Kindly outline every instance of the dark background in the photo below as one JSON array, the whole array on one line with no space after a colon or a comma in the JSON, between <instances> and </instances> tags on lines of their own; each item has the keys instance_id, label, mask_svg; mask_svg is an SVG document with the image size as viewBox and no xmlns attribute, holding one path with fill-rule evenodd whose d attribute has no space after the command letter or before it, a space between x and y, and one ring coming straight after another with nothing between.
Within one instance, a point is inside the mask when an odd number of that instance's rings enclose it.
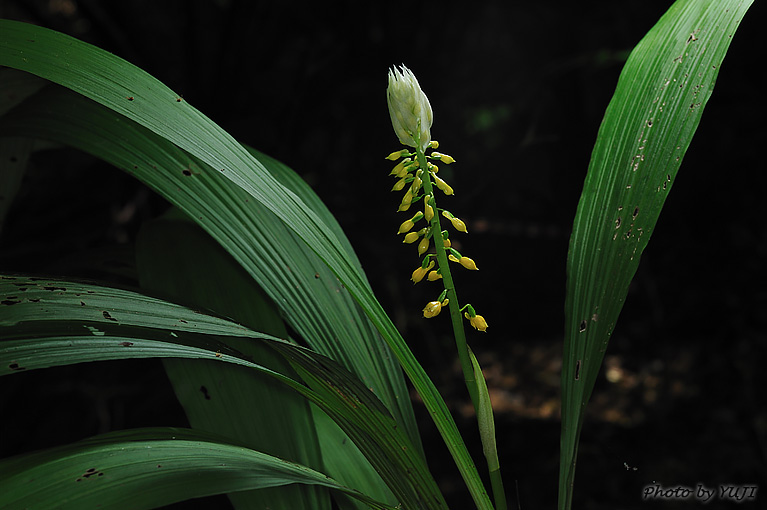
<instances>
[{"instance_id":1,"label":"dark background","mask_svg":"<svg viewBox=\"0 0 767 510\"><path fill-rule=\"evenodd\" d=\"M441 170L457 194L443 205L465 220L471 233L462 239L461 251L478 261L479 273L458 273L458 290L489 320L488 334L470 333L469 340L484 367L496 409L501 464L512 509L553 508L556 502L559 438L559 391L567 240L596 133L627 54L670 5L670 1L514 2L355 2L143 1L0 1L0 16L48 26L110 50L153 74L242 141L285 162L304 176L335 214L354 245L379 298L447 400L474 453L481 453L446 320L419 318L424 303L434 298L427 287L407 281L418 262L412 248L403 246L393 234L401 221L385 155L400 148L389 121L385 99L387 67L403 62L415 72L435 111L432 135L458 162ZM640 500L644 485L755 484L767 490L767 412L764 401L767 318L767 230L764 219L765 162L764 42L758 21L766 19L762 1L750 9L730 48L713 95L632 287L589 407L580 448L574 509L665 508L673 506ZM164 202L124 174L73 150L36 153L0 240L0 269L132 283L132 244L141 222L164 212ZM110 430L151 425L186 425L159 363L115 362L107 364L59 368L0 380L0 456L60 444ZM463 485L421 404L415 404L432 468L453 509L472 507ZM228 504L220 498L198 502L201 508Z\"/></svg>"}]
</instances>

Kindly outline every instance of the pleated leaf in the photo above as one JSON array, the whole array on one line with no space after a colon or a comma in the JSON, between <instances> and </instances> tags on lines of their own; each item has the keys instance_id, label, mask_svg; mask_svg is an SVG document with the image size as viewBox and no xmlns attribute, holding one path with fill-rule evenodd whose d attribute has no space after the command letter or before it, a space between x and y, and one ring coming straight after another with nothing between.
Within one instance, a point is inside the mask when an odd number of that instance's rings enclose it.
<instances>
[{"instance_id":1,"label":"pleated leaf","mask_svg":"<svg viewBox=\"0 0 767 510\"><path fill-rule=\"evenodd\" d=\"M331 228L295 194L268 173L262 164L218 126L161 83L146 73L115 56L60 33L26 24L5 20L0 22L0 64L26 71L67 87L97 102L134 121L204 162L273 213L323 260L374 324L420 395L453 457L478 507L488 509L492 507L472 459L442 398L374 296L361 271ZM199 209L186 211L220 242L210 227L212 219L204 205ZM377 349L369 355L377 362L388 362L383 349ZM166 182L154 188L162 193L176 191ZM221 243L242 264L230 243ZM394 394L395 401L406 397L405 393ZM282 306L282 300L275 300L278 306ZM193 175L193 168L186 168Z\"/></svg>"},{"instance_id":2,"label":"pleated leaf","mask_svg":"<svg viewBox=\"0 0 767 510\"><path fill-rule=\"evenodd\" d=\"M445 503L420 454L380 400L352 374L332 360L309 350L246 328L233 322L129 291L74 282L6 275L0 277L0 331L0 376L28 370L85 362L135 358L173 358L210 360L247 367L269 376L298 392L330 416L357 445L402 504L408 508L446 508ZM258 340L281 354L301 376L302 382L263 366L225 344L221 336Z\"/></svg>"},{"instance_id":3,"label":"pleated leaf","mask_svg":"<svg viewBox=\"0 0 767 510\"><path fill-rule=\"evenodd\" d=\"M720 67L739 22L752 2L747 0L678 0L633 50L623 70L599 131L573 226L567 264L566 324L562 379L563 393L559 508L570 508L578 443L586 405L593 389L603 357L643 251L648 243L660 213L714 86Z\"/></svg>"},{"instance_id":4,"label":"pleated leaf","mask_svg":"<svg viewBox=\"0 0 767 510\"><path fill-rule=\"evenodd\" d=\"M237 441L253 449L322 471L321 453L309 403L298 394L269 377L252 371L199 360L165 359L163 365L193 429L213 432ZM142 288L177 302L182 302L222 314L254 330L283 338L287 338L287 332L276 309L254 281L216 242L194 224L186 221L161 219L144 224L138 238L136 249L137 267ZM330 500L326 492L310 486L301 486L237 492L228 496L237 509L285 508L315 510L330 509ZM226 344L259 363L294 379L298 378L287 362L269 348L256 341L232 338L223 340Z\"/></svg>"},{"instance_id":5,"label":"pleated leaf","mask_svg":"<svg viewBox=\"0 0 767 510\"><path fill-rule=\"evenodd\" d=\"M254 449L319 469L345 484L377 499L395 504L394 497L370 464L359 452L350 440L331 419L316 421L309 404L298 395L268 378L245 370L232 370L228 367L197 360L165 360L164 364L169 377L193 427L234 438ZM142 287L155 293L221 313L252 329L285 338L287 333L274 305L246 272L211 238L195 225L184 219L163 218L143 225L137 243L137 265ZM255 493L239 492L229 496L237 508L249 508L252 503L262 507L318 510L330 502L307 487L303 492L288 487ZM226 339L225 343L271 369L298 378L286 362L270 349L258 343L242 339ZM349 443L343 463L328 465L322 457L331 456L344 441Z\"/></svg>"},{"instance_id":6,"label":"pleated leaf","mask_svg":"<svg viewBox=\"0 0 767 510\"><path fill-rule=\"evenodd\" d=\"M0 505L4 508L50 508L65 509L102 508L140 510L170 504L188 499L216 494L286 486L295 490L296 484L325 487L341 492L363 502L371 508L393 509L348 488L319 472L236 444L228 444L219 437L197 431L169 428L151 428L106 434L68 445L0 461Z\"/></svg>"}]
</instances>

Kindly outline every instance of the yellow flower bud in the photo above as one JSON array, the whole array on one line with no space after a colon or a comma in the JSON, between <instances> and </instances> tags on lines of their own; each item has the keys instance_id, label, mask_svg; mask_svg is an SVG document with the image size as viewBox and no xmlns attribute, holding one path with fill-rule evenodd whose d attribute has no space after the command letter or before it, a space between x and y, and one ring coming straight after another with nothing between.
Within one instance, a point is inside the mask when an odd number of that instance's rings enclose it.
<instances>
[{"instance_id":1,"label":"yellow flower bud","mask_svg":"<svg viewBox=\"0 0 767 510\"><path fill-rule=\"evenodd\" d=\"M428 250L429 246L429 242L428 238L424 237L419 243L417 249L418 247L418 255L420 256Z\"/></svg>"},{"instance_id":2,"label":"yellow flower bud","mask_svg":"<svg viewBox=\"0 0 767 510\"><path fill-rule=\"evenodd\" d=\"M472 327L482 332L486 331L488 327L486 320L480 315L476 315L472 318L469 313L465 311L464 315L466 319L468 319Z\"/></svg>"},{"instance_id":3,"label":"yellow flower bud","mask_svg":"<svg viewBox=\"0 0 767 510\"><path fill-rule=\"evenodd\" d=\"M440 301L432 301L427 304L423 311L424 318L432 318L436 316L441 312L442 304Z\"/></svg>"},{"instance_id":4,"label":"yellow flower bud","mask_svg":"<svg viewBox=\"0 0 767 510\"><path fill-rule=\"evenodd\" d=\"M436 165L431 163L428 163L428 168L431 172L435 174L438 173L439 169L440 168Z\"/></svg>"},{"instance_id":5,"label":"yellow flower bud","mask_svg":"<svg viewBox=\"0 0 767 510\"><path fill-rule=\"evenodd\" d=\"M465 223L461 220L455 217L454 217L450 219L450 220L455 229L461 232L467 233L467 229Z\"/></svg>"},{"instance_id":6,"label":"yellow flower bud","mask_svg":"<svg viewBox=\"0 0 767 510\"><path fill-rule=\"evenodd\" d=\"M427 277L428 281L435 281L442 278L442 276L438 271L434 270L433 270L431 271L430 271Z\"/></svg>"},{"instance_id":7,"label":"yellow flower bud","mask_svg":"<svg viewBox=\"0 0 767 510\"><path fill-rule=\"evenodd\" d=\"M403 149L398 151L393 152L386 157L385 159L393 161L395 161L400 158L409 154L409 152L407 149Z\"/></svg>"},{"instance_id":8,"label":"yellow flower bud","mask_svg":"<svg viewBox=\"0 0 767 510\"><path fill-rule=\"evenodd\" d=\"M417 161L416 161L402 168L397 175L397 177L404 177L408 176L410 172L417 168L418 168L418 164Z\"/></svg>"},{"instance_id":9,"label":"yellow flower bud","mask_svg":"<svg viewBox=\"0 0 767 510\"><path fill-rule=\"evenodd\" d=\"M454 255L449 253L448 258L450 261L458 263L459 261L459 259Z\"/></svg>"},{"instance_id":10,"label":"yellow flower bud","mask_svg":"<svg viewBox=\"0 0 767 510\"><path fill-rule=\"evenodd\" d=\"M454 158L448 155L437 152L433 152L430 157L432 157L440 159L440 161L446 164L450 164L455 162Z\"/></svg>"},{"instance_id":11,"label":"yellow flower bud","mask_svg":"<svg viewBox=\"0 0 767 510\"><path fill-rule=\"evenodd\" d=\"M407 179L408 178L404 177L400 179L399 179L392 188L391 191L399 191L405 187Z\"/></svg>"},{"instance_id":12,"label":"yellow flower bud","mask_svg":"<svg viewBox=\"0 0 767 510\"><path fill-rule=\"evenodd\" d=\"M429 222L430 222L434 216L434 212L433 208L429 203L429 201L431 197L427 195L427 196L424 197L424 217L428 223Z\"/></svg>"},{"instance_id":13,"label":"yellow flower bud","mask_svg":"<svg viewBox=\"0 0 767 510\"><path fill-rule=\"evenodd\" d=\"M387 100L390 116L395 133L402 144L412 147L417 147L416 138L420 144L420 149L425 149L431 141L430 130L432 123L432 110L428 99L422 90L414 74L403 64L400 69L395 67L389 70L388 77Z\"/></svg>"},{"instance_id":14,"label":"yellow flower bud","mask_svg":"<svg viewBox=\"0 0 767 510\"><path fill-rule=\"evenodd\" d=\"M449 238L447 239L443 239L443 246L446 248L451 248L452 244L450 239Z\"/></svg>"},{"instance_id":15,"label":"yellow flower bud","mask_svg":"<svg viewBox=\"0 0 767 510\"><path fill-rule=\"evenodd\" d=\"M458 261L462 266L470 270L478 270L478 269L475 263L472 258L462 256Z\"/></svg>"},{"instance_id":16,"label":"yellow flower bud","mask_svg":"<svg viewBox=\"0 0 767 510\"><path fill-rule=\"evenodd\" d=\"M420 236L418 232L409 232L404 236L403 243L411 244L418 240Z\"/></svg>"},{"instance_id":17,"label":"yellow flower bud","mask_svg":"<svg viewBox=\"0 0 767 510\"><path fill-rule=\"evenodd\" d=\"M430 261L428 267L419 267L413 271L411 278L414 284L420 282L424 277L431 269L435 265L434 261Z\"/></svg>"},{"instance_id":18,"label":"yellow flower bud","mask_svg":"<svg viewBox=\"0 0 767 510\"><path fill-rule=\"evenodd\" d=\"M437 149L439 146L439 142L435 140L433 140L429 143L429 147L432 149Z\"/></svg>"},{"instance_id":19,"label":"yellow flower bud","mask_svg":"<svg viewBox=\"0 0 767 510\"><path fill-rule=\"evenodd\" d=\"M446 195L453 195L454 191L444 180L435 175L435 172L432 172L432 176L435 181L435 185Z\"/></svg>"},{"instance_id":20,"label":"yellow flower bud","mask_svg":"<svg viewBox=\"0 0 767 510\"><path fill-rule=\"evenodd\" d=\"M410 190L414 195L417 194L421 187L422 183L422 181L420 177L416 176L413 181Z\"/></svg>"},{"instance_id":21,"label":"yellow flower bud","mask_svg":"<svg viewBox=\"0 0 767 510\"><path fill-rule=\"evenodd\" d=\"M414 224L414 220L410 219L405 221L400 225L398 232L398 234L404 233L409 231L413 228Z\"/></svg>"},{"instance_id":22,"label":"yellow flower bud","mask_svg":"<svg viewBox=\"0 0 767 510\"><path fill-rule=\"evenodd\" d=\"M399 205L398 211L405 211L409 208L413 198L413 193L409 190L408 190L403 197L400 206Z\"/></svg>"},{"instance_id":23,"label":"yellow flower bud","mask_svg":"<svg viewBox=\"0 0 767 510\"><path fill-rule=\"evenodd\" d=\"M442 215L450 221L455 229L461 232L467 233L467 229L465 223L461 220L452 215L449 211L443 211Z\"/></svg>"},{"instance_id":24,"label":"yellow flower bud","mask_svg":"<svg viewBox=\"0 0 767 510\"><path fill-rule=\"evenodd\" d=\"M410 158L405 158L405 159L401 161L396 165L392 169L389 175L397 175L404 169L405 165L411 161Z\"/></svg>"}]
</instances>

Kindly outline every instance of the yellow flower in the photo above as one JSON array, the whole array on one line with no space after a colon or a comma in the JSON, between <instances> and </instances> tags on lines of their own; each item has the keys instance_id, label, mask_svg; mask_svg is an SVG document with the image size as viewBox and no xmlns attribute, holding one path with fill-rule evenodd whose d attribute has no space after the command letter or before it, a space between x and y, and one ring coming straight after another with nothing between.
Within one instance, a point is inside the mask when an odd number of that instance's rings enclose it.
<instances>
[{"instance_id":1,"label":"yellow flower","mask_svg":"<svg viewBox=\"0 0 767 510\"><path fill-rule=\"evenodd\" d=\"M398 151L393 152L386 157L385 159L392 161L395 161L401 157L409 155L409 151L407 149L403 149ZM437 147L432 147L435 148Z\"/></svg>"},{"instance_id":2,"label":"yellow flower","mask_svg":"<svg viewBox=\"0 0 767 510\"><path fill-rule=\"evenodd\" d=\"M389 175L400 177L404 177L407 173L406 167L412 162L410 157L404 159L395 166L391 171Z\"/></svg>"},{"instance_id":3,"label":"yellow flower","mask_svg":"<svg viewBox=\"0 0 767 510\"><path fill-rule=\"evenodd\" d=\"M428 223L429 223L434 216L434 212L433 208L429 203L431 196L427 195L428 196L424 196L424 217Z\"/></svg>"},{"instance_id":4,"label":"yellow flower","mask_svg":"<svg viewBox=\"0 0 767 510\"><path fill-rule=\"evenodd\" d=\"M427 237L425 237L419 242L418 249L418 255L420 256L428 250L429 246L429 241Z\"/></svg>"},{"instance_id":5,"label":"yellow flower","mask_svg":"<svg viewBox=\"0 0 767 510\"><path fill-rule=\"evenodd\" d=\"M458 218L454 217L451 213L447 211L443 211L442 215L450 221L455 229L461 232L467 233L467 229L464 222Z\"/></svg>"},{"instance_id":6,"label":"yellow flower","mask_svg":"<svg viewBox=\"0 0 767 510\"><path fill-rule=\"evenodd\" d=\"M414 227L414 223L412 219L411 219L404 221L400 226L398 232L398 234L408 232Z\"/></svg>"},{"instance_id":7,"label":"yellow flower","mask_svg":"<svg viewBox=\"0 0 767 510\"><path fill-rule=\"evenodd\" d=\"M424 318L432 318L438 315L441 311L442 307L447 306L449 299L444 299L442 302L436 301L429 302L423 310Z\"/></svg>"},{"instance_id":8,"label":"yellow flower","mask_svg":"<svg viewBox=\"0 0 767 510\"><path fill-rule=\"evenodd\" d=\"M416 176L412 182L410 190L414 195L417 194L420 189L422 185L422 181L420 177Z\"/></svg>"},{"instance_id":9,"label":"yellow flower","mask_svg":"<svg viewBox=\"0 0 767 510\"><path fill-rule=\"evenodd\" d=\"M438 315L441 311L441 306L442 308L441 302L437 301L432 301L427 304L423 311L424 318L432 318Z\"/></svg>"},{"instance_id":10,"label":"yellow flower","mask_svg":"<svg viewBox=\"0 0 767 510\"><path fill-rule=\"evenodd\" d=\"M430 157L438 158L442 162L446 164L450 164L455 162L454 158L448 155L437 152L432 152Z\"/></svg>"},{"instance_id":11,"label":"yellow flower","mask_svg":"<svg viewBox=\"0 0 767 510\"><path fill-rule=\"evenodd\" d=\"M414 226L415 222L420 221L424 214L419 211L413 217L408 220L404 221L400 226L397 234L401 234L410 231Z\"/></svg>"},{"instance_id":12,"label":"yellow flower","mask_svg":"<svg viewBox=\"0 0 767 510\"><path fill-rule=\"evenodd\" d=\"M479 315L474 315L476 316L471 317L469 313L465 311L464 315L466 319L468 319L472 327L473 327L479 331L484 332L487 330L488 326L486 321L483 316Z\"/></svg>"},{"instance_id":13,"label":"yellow flower","mask_svg":"<svg viewBox=\"0 0 767 510\"><path fill-rule=\"evenodd\" d=\"M399 179L392 188L391 191L399 191L404 188L404 187L407 182L407 177L402 177L404 178Z\"/></svg>"},{"instance_id":14,"label":"yellow flower","mask_svg":"<svg viewBox=\"0 0 767 510\"><path fill-rule=\"evenodd\" d=\"M435 265L434 261L430 261L429 265L426 267L419 267L413 271L411 278L414 284L420 282L424 277L431 269Z\"/></svg>"},{"instance_id":15,"label":"yellow flower","mask_svg":"<svg viewBox=\"0 0 767 510\"><path fill-rule=\"evenodd\" d=\"M478 269L475 263L472 258L462 256L458 261L462 266L470 270L478 270Z\"/></svg>"},{"instance_id":16,"label":"yellow flower","mask_svg":"<svg viewBox=\"0 0 767 510\"><path fill-rule=\"evenodd\" d=\"M435 172L432 172L432 176L435 181L435 185L446 195L453 195L454 191L445 181L435 175Z\"/></svg>"},{"instance_id":17,"label":"yellow flower","mask_svg":"<svg viewBox=\"0 0 767 510\"><path fill-rule=\"evenodd\" d=\"M405 235L403 242L404 243L410 244L415 242L421 236L416 232L410 232Z\"/></svg>"},{"instance_id":18,"label":"yellow flower","mask_svg":"<svg viewBox=\"0 0 767 510\"><path fill-rule=\"evenodd\" d=\"M398 209L398 211L405 211L409 208L414 197L412 191L408 190L403 197L400 205Z\"/></svg>"},{"instance_id":19,"label":"yellow flower","mask_svg":"<svg viewBox=\"0 0 767 510\"><path fill-rule=\"evenodd\" d=\"M442 278L442 276L438 271L434 270L433 270L431 271L430 271L427 277L428 281L435 281Z\"/></svg>"},{"instance_id":20,"label":"yellow flower","mask_svg":"<svg viewBox=\"0 0 767 510\"><path fill-rule=\"evenodd\" d=\"M420 143L421 150L427 148L431 142L430 131L433 113L428 99L422 90L414 74L403 65L399 69L395 67L389 70L388 77L387 100L390 116L395 133L402 144L412 147L416 147L416 137Z\"/></svg>"}]
</instances>

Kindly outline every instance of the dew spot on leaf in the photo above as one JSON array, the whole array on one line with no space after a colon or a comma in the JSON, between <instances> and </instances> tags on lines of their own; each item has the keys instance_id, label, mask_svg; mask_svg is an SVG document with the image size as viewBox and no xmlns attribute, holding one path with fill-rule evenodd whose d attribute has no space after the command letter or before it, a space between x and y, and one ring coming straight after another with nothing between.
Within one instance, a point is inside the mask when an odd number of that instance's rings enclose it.
<instances>
[{"instance_id":1,"label":"dew spot on leaf","mask_svg":"<svg viewBox=\"0 0 767 510\"><path fill-rule=\"evenodd\" d=\"M586 320L582 320L579 327L579 332L583 332L586 330L587 326L587 322Z\"/></svg>"}]
</instances>

